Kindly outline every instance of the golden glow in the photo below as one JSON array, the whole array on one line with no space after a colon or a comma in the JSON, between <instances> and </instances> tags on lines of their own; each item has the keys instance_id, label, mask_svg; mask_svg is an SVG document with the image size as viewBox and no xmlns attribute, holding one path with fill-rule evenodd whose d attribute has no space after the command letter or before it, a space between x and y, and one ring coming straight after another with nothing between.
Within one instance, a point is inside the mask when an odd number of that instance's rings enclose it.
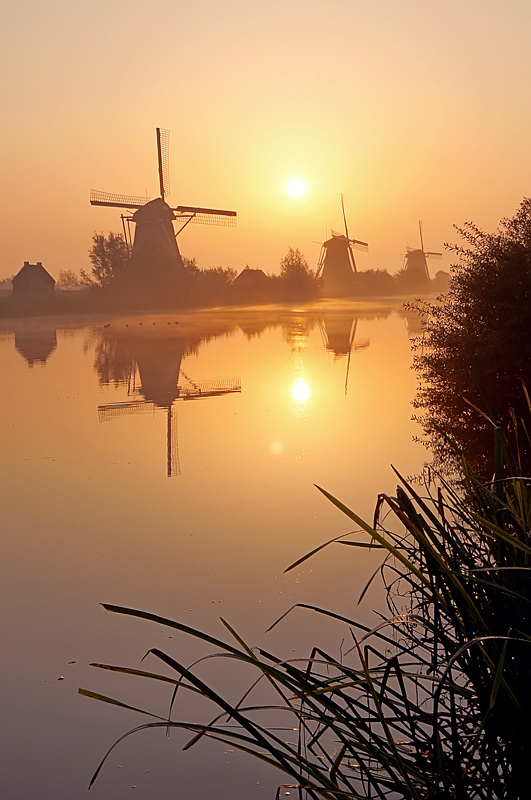
<instances>
[{"instance_id":1,"label":"golden glow","mask_svg":"<svg viewBox=\"0 0 531 800\"><path fill-rule=\"evenodd\" d=\"M310 389L308 385L305 381L301 380L297 380L292 388L292 395L295 400L301 403L305 403L308 399L310 395Z\"/></svg>"},{"instance_id":2,"label":"golden glow","mask_svg":"<svg viewBox=\"0 0 531 800\"><path fill-rule=\"evenodd\" d=\"M285 448L284 444L281 442L277 440L270 442L270 451L272 455L276 455L276 456L280 455L284 452Z\"/></svg>"},{"instance_id":3,"label":"golden glow","mask_svg":"<svg viewBox=\"0 0 531 800\"><path fill-rule=\"evenodd\" d=\"M293 177L286 185L286 190L290 196L296 198L300 198L306 193L307 189L307 185L303 179L297 177Z\"/></svg>"},{"instance_id":4,"label":"golden glow","mask_svg":"<svg viewBox=\"0 0 531 800\"><path fill-rule=\"evenodd\" d=\"M324 15L321 3L244 2L164 3L164 26L157 25L150 3L131 0L124 16L122 3L75 3L67 16L62 3L10 3L10 15L0 32L2 59L18 67L3 88L1 110L18 124L0 129L0 150L11 155L2 165L3 221L10 234L0 239L0 279L18 272L25 260L42 262L56 279L60 270L91 269L87 254L94 231L121 231L120 209L89 206L90 188L127 195L158 195L155 125L170 129L171 207L181 204L238 211L237 229L188 224L179 235L180 251L203 267L221 264L240 271L245 264L274 272L289 246L298 247L314 268L327 230L344 230L340 193L344 198L350 236L370 243L370 252L360 256L359 269L400 270L406 243L418 244L418 218L423 219L426 248L436 251L459 239L452 226L470 219L490 232L502 217L512 216L521 198L529 192L531 105L520 102L527 89L531 3L511 3L511 14L502 14L499 3L479 3L450 1L443 16L439 4L383 0L377 3L337 3ZM178 41L178 69L167 69L165 58ZM40 212L34 224L27 225L27 196ZM126 62L128 79L117 90L109 76L120 74ZM307 187L304 195L291 195L289 187L294 179ZM352 48L352 30L364 31ZM446 253L440 268L447 270L451 260ZM93 58L93 42L98 41L98 59ZM363 63L363 80L356 79Z\"/></svg>"}]
</instances>

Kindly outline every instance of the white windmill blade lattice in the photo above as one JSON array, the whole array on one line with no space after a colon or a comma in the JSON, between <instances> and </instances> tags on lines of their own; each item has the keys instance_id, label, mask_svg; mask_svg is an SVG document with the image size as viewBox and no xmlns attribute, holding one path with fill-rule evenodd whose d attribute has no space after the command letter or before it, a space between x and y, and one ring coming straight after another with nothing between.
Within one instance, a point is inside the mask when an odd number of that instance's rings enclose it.
<instances>
[{"instance_id":1,"label":"white windmill blade lattice","mask_svg":"<svg viewBox=\"0 0 531 800\"><path fill-rule=\"evenodd\" d=\"M119 194L104 192L97 190L91 189L90 198L91 205L106 206L125 208L138 209L150 202L150 198L146 196L145 197L137 196L128 196Z\"/></svg>"},{"instance_id":2,"label":"white windmill blade lattice","mask_svg":"<svg viewBox=\"0 0 531 800\"><path fill-rule=\"evenodd\" d=\"M237 221L237 212L227 210L185 206L178 206L172 209L179 219L186 219L190 223L222 226L229 227L236 227Z\"/></svg>"},{"instance_id":3,"label":"white windmill blade lattice","mask_svg":"<svg viewBox=\"0 0 531 800\"><path fill-rule=\"evenodd\" d=\"M169 141L170 131L166 129L157 128L157 144L159 163L159 172L161 195L164 198L170 195L169 153Z\"/></svg>"}]
</instances>

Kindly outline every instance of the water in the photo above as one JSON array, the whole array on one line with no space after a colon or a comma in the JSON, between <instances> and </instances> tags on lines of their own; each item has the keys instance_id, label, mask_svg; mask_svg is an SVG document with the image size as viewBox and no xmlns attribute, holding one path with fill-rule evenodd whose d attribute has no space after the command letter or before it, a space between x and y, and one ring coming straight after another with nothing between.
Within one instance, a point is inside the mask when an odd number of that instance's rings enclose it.
<instances>
[{"instance_id":1,"label":"water","mask_svg":"<svg viewBox=\"0 0 531 800\"><path fill-rule=\"evenodd\" d=\"M2 695L3 745L1 751L2 796L11 800L34 797L75 800L86 796L88 782L106 747L145 717L77 695L79 685L164 715L170 695L164 686L91 668L89 662L104 662L157 671L156 659L139 660L150 647L159 646L186 663L205 652L197 643L152 623L109 614L101 608L101 601L144 609L228 638L219 618L224 617L247 641L284 657L308 654L313 643L337 653L346 629L309 611L297 610L269 634L264 630L292 604L305 601L370 623L373 609L383 607L382 591L376 585L357 608L357 597L379 561L379 553L332 546L287 575L284 568L323 541L352 529L348 522L313 486L323 486L370 521L377 492L395 490L391 462L404 474L418 474L426 457L410 414L416 379L412 372L408 322L398 307L370 304L351 306L330 304L296 308L280 307L79 321L17 322L0 330L2 448L0 456L2 527ZM273 798L282 776L216 743L203 742L183 754L189 734L146 731L125 740L112 754L89 795L108 800L127 798ZM209 662L203 672L233 699L243 692L249 678ZM204 721L215 715L189 698L177 705L174 718Z\"/></svg>"}]
</instances>

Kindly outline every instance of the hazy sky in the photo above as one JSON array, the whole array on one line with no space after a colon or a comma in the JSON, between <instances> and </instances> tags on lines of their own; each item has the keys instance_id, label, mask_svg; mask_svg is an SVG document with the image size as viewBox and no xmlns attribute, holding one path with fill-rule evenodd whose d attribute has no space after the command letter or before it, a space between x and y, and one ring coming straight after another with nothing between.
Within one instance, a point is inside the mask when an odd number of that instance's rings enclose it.
<instances>
[{"instance_id":1,"label":"hazy sky","mask_svg":"<svg viewBox=\"0 0 531 800\"><path fill-rule=\"evenodd\" d=\"M417 219L423 219L426 247L437 250L456 237L451 225L470 219L491 230L502 216L510 216L530 189L531 4L524 0L284 0L202 0L201 4L166 0L47 0L3 0L0 15L1 106L0 153L3 204L0 227L0 278L17 272L24 260L40 260L55 277L60 269L88 267L87 251L94 231L120 230L119 211L89 206L90 188L127 194L157 194L155 126L170 129L171 203L235 209L238 213L237 229L189 225L178 241L183 255L196 256L200 266L254 266L273 272L289 246L299 247L314 267L327 229L342 229L340 193L344 195L350 234L369 242L370 252L357 258L360 268L399 269L406 244L417 244ZM298 176L308 183L307 195L295 201L285 191L285 183Z\"/></svg>"}]
</instances>

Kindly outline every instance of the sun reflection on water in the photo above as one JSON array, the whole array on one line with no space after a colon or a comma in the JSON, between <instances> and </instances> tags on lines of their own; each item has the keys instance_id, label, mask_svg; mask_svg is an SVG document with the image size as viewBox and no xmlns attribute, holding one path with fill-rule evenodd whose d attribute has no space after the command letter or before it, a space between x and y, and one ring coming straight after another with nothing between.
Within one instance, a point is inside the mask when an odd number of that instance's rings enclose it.
<instances>
[{"instance_id":1,"label":"sun reflection on water","mask_svg":"<svg viewBox=\"0 0 531 800\"><path fill-rule=\"evenodd\" d=\"M294 384L292 388L292 395L295 400L300 403L305 403L308 399L311 393L310 387L308 385L304 380L298 379Z\"/></svg>"}]
</instances>

